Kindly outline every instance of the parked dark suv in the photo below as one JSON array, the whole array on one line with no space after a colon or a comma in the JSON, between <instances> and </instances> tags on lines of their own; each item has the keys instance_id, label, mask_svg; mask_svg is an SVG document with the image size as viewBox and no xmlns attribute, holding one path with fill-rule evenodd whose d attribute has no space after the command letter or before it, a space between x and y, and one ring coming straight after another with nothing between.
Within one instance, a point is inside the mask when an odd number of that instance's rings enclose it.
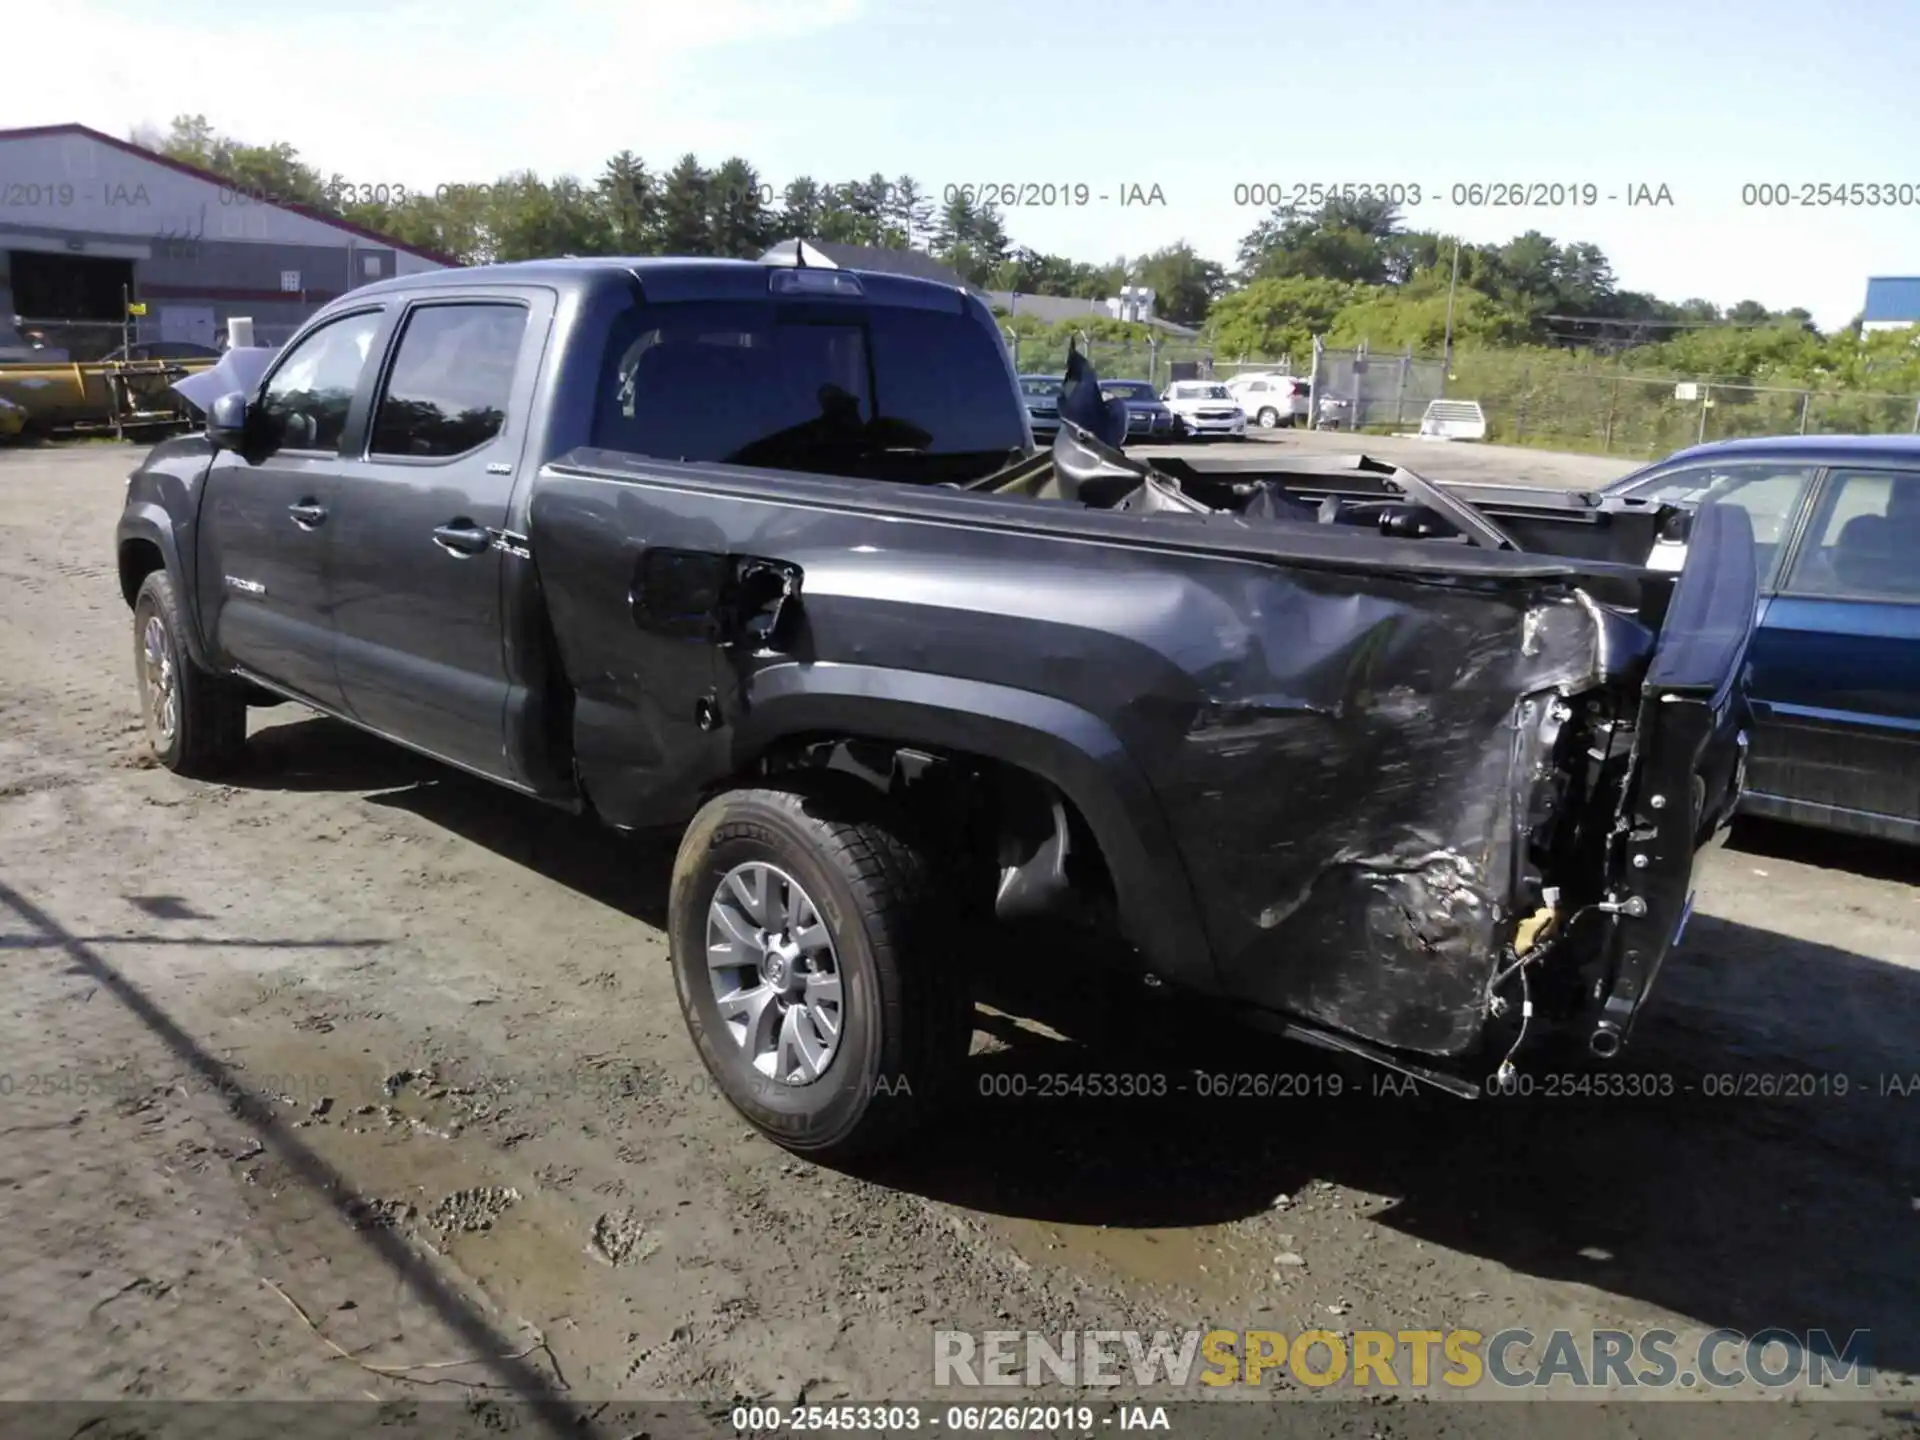
<instances>
[{"instance_id":1,"label":"parked dark suv","mask_svg":"<svg viewBox=\"0 0 1920 1440\"><path fill-rule=\"evenodd\" d=\"M1161 401L1150 382L1135 380L1102 381L1100 387L1102 398L1109 401L1119 400L1127 409L1127 438L1170 437L1173 431L1174 419L1172 411Z\"/></svg>"}]
</instances>

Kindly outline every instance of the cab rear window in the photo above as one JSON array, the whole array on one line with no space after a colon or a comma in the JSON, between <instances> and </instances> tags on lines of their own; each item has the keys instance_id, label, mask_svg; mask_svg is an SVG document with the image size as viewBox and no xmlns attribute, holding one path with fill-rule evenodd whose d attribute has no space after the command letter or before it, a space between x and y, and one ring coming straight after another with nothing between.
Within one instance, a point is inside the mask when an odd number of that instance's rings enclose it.
<instances>
[{"instance_id":1,"label":"cab rear window","mask_svg":"<svg viewBox=\"0 0 1920 1440\"><path fill-rule=\"evenodd\" d=\"M922 470L944 479L991 472L1026 442L1025 417L998 337L967 315L915 308L769 300L765 302L688 302L641 305L615 328L601 376L592 443L600 447L659 458L905 479Z\"/></svg>"}]
</instances>

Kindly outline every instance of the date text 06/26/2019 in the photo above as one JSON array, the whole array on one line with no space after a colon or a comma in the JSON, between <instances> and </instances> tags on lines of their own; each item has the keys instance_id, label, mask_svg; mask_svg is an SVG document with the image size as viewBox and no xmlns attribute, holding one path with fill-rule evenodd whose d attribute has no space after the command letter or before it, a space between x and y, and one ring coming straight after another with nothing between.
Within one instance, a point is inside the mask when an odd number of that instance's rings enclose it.
<instances>
[{"instance_id":1,"label":"date text 06/26/2019","mask_svg":"<svg viewBox=\"0 0 1920 1440\"><path fill-rule=\"evenodd\" d=\"M1246 181L1235 184L1231 196L1234 205L1253 208L1315 210L1331 202L1346 201L1382 203L1405 209L1428 207L1519 209L1592 208L1604 205L1657 208L1674 206L1672 187L1663 182L1633 181L1629 182L1495 180L1454 181L1443 185L1406 181L1326 182Z\"/></svg>"},{"instance_id":2,"label":"date text 06/26/2019","mask_svg":"<svg viewBox=\"0 0 1920 1440\"><path fill-rule=\"evenodd\" d=\"M1051 180L995 180L945 184L935 189L908 188L890 184L861 187L869 203L893 206L931 202L946 206L962 200L969 205L1004 209L1029 208L1082 208L1099 205L1166 207L1169 201L1162 185L1145 181L1055 179ZM712 193L725 205L755 204L766 209L784 204L784 191L768 181L744 187L724 186Z\"/></svg>"}]
</instances>

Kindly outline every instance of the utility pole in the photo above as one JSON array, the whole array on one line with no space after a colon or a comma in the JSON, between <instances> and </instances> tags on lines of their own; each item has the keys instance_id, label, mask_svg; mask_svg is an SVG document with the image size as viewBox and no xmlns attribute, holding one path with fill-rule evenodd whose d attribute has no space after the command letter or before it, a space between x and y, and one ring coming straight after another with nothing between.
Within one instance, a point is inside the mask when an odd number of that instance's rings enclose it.
<instances>
[{"instance_id":1,"label":"utility pole","mask_svg":"<svg viewBox=\"0 0 1920 1440\"><path fill-rule=\"evenodd\" d=\"M1456 238L1453 252L1452 271L1449 287L1443 347L1443 366L1440 387L1441 396L1445 396L1447 380L1451 367L1452 330L1455 294L1458 276L1460 255L1460 241Z\"/></svg>"}]
</instances>

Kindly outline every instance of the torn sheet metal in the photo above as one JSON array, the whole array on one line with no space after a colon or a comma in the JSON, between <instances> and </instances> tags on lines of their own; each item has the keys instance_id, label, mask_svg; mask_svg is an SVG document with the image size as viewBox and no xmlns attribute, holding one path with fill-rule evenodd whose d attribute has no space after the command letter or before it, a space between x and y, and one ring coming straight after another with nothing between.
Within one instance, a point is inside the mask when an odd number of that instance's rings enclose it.
<instances>
[{"instance_id":1,"label":"torn sheet metal","mask_svg":"<svg viewBox=\"0 0 1920 1440\"><path fill-rule=\"evenodd\" d=\"M1239 597L1225 597L1215 633L1230 658L1212 666L1183 742L1167 752L1154 780L1185 850L1226 992L1397 1048L1448 1056L1471 1048L1484 1024L1485 984L1515 920L1513 851L1531 778L1550 739L1543 706L1527 707L1528 697L1592 688L1603 679L1601 626L1572 593L1546 598L1375 581L1363 583L1272 572L1244 579Z\"/></svg>"}]
</instances>

